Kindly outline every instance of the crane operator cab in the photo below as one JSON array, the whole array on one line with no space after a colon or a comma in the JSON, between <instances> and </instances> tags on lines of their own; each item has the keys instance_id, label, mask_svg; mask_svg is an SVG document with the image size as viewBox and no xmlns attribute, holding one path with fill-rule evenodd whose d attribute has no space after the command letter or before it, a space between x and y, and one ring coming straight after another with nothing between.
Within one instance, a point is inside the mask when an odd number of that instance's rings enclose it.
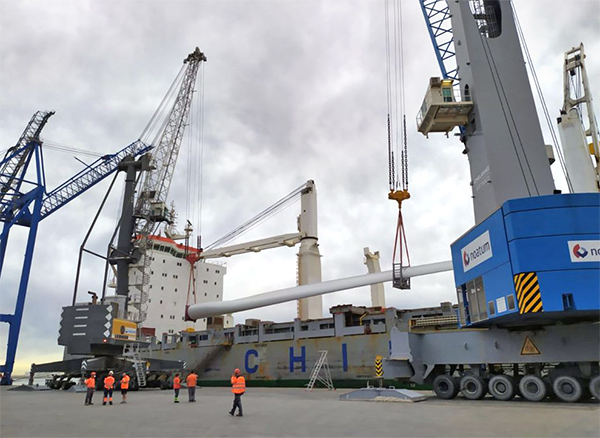
<instances>
[{"instance_id":1,"label":"crane operator cab","mask_svg":"<svg viewBox=\"0 0 600 438\"><path fill-rule=\"evenodd\" d=\"M431 132L444 132L446 135L456 127L467 124L468 120L468 116L473 106L468 88L465 87L465 91L461 97L460 89L454 86L452 79L441 79L438 77L432 77L430 81L427 91L420 110L416 118L418 131L427 136Z\"/></svg>"}]
</instances>

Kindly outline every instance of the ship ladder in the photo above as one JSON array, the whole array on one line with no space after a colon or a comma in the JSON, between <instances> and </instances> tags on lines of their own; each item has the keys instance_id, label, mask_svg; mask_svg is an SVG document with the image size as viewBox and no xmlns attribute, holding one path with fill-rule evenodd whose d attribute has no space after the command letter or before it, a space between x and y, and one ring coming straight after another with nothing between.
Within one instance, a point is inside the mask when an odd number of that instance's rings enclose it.
<instances>
[{"instance_id":1,"label":"ship ladder","mask_svg":"<svg viewBox=\"0 0 600 438\"><path fill-rule=\"evenodd\" d=\"M320 355L312 370L310 379L306 389L312 391L315 384L317 380L326 386L328 390L335 390L331 376L330 369L327 360L327 356L328 350L321 350L317 352L321 354ZM324 376L320 376L320 372L322 368L324 371Z\"/></svg>"},{"instance_id":2,"label":"ship ladder","mask_svg":"<svg viewBox=\"0 0 600 438\"><path fill-rule=\"evenodd\" d=\"M123 356L131 358L136 375L136 376L139 387L146 387L146 371L145 360L141 358L140 348L139 344L126 344L124 348Z\"/></svg>"}]
</instances>

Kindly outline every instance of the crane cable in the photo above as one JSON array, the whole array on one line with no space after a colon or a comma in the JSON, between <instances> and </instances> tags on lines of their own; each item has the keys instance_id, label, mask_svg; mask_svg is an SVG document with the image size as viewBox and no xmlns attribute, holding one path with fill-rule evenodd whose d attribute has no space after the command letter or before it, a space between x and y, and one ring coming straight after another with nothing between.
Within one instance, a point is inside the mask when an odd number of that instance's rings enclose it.
<instances>
[{"instance_id":1,"label":"crane cable","mask_svg":"<svg viewBox=\"0 0 600 438\"><path fill-rule=\"evenodd\" d=\"M186 222L191 225L191 218L197 225L197 246L200 251L201 232L202 190L203 164L203 138L204 116L204 63L201 63L197 81L199 90L194 90L195 96L190 113L191 124L188 133L188 151L186 187ZM197 251L192 250L186 226L186 259L190 266L186 304L188 306L197 302L197 288L195 266L199 259L199 255Z\"/></svg>"},{"instance_id":2,"label":"crane cable","mask_svg":"<svg viewBox=\"0 0 600 438\"><path fill-rule=\"evenodd\" d=\"M399 258L399 267L410 266L410 260L402 212L402 202L410 198L410 194L408 190L408 153L405 105L404 61L402 17L402 8L400 0L392 0L393 4L392 11L390 11L389 0L385 0L386 65L387 75L387 98L388 112L387 119L388 139L389 187L388 199L398 201L398 213L392 261L393 265L397 265L395 258ZM402 145L400 149L400 134L397 130L402 118ZM396 169L397 165L395 157L400 154L400 170ZM393 30L390 25L390 13L393 24ZM404 253L406 253L406 266L404 262ZM400 178L400 182L396 178L396 174ZM391 66L393 60L393 70Z\"/></svg>"}]
</instances>

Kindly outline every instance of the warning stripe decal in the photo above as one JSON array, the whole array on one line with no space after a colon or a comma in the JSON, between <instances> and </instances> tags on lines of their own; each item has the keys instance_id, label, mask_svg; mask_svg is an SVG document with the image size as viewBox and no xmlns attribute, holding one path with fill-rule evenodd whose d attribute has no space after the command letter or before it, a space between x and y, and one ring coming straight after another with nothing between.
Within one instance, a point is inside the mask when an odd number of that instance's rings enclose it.
<instances>
[{"instance_id":1,"label":"warning stripe decal","mask_svg":"<svg viewBox=\"0 0 600 438\"><path fill-rule=\"evenodd\" d=\"M381 359L377 358L375 361L375 371L376 377L382 377L384 373L383 370L383 364Z\"/></svg>"},{"instance_id":2,"label":"warning stripe decal","mask_svg":"<svg viewBox=\"0 0 600 438\"><path fill-rule=\"evenodd\" d=\"M514 276L515 289L516 291L519 310L519 314L543 312L542 300L539 286L537 274L533 272L528 273L521 273Z\"/></svg>"}]
</instances>

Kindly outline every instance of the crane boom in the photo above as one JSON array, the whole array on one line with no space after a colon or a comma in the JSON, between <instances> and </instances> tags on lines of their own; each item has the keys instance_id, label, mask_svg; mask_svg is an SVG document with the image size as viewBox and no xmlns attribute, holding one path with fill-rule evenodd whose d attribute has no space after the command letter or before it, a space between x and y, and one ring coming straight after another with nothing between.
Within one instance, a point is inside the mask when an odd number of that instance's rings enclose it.
<instances>
[{"instance_id":1,"label":"crane boom","mask_svg":"<svg viewBox=\"0 0 600 438\"><path fill-rule=\"evenodd\" d=\"M4 158L0 163L0 216L5 220L10 220L11 213L13 209L12 202L18 198L20 189L31 158L34 155L35 143L30 140L39 140L39 135L50 117L55 113L52 111L37 111L32 117L16 145L8 150Z\"/></svg>"},{"instance_id":2,"label":"crane boom","mask_svg":"<svg viewBox=\"0 0 600 438\"><path fill-rule=\"evenodd\" d=\"M98 159L51 192L46 195L42 203L41 217L42 219L48 216L117 170L119 164L126 157L130 155L135 157L143 154L151 150L152 146L147 145L139 139L116 153L104 156Z\"/></svg>"},{"instance_id":3,"label":"crane boom","mask_svg":"<svg viewBox=\"0 0 600 438\"><path fill-rule=\"evenodd\" d=\"M137 221L135 229L140 234L147 235L151 232L156 222L166 221L166 200L177 160L184 131L189 115L195 83L200 63L207 60L205 55L197 48L184 60L184 64L188 64L175 102L172 108L151 161L151 170L145 173L142 189L136 204L136 215L142 219ZM158 205L162 208L152 208Z\"/></svg>"},{"instance_id":4,"label":"crane boom","mask_svg":"<svg viewBox=\"0 0 600 438\"><path fill-rule=\"evenodd\" d=\"M583 43L565 53L565 61L563 65L563 76L564 98L563 107L560 112L561 114L557 121L564 153L566 168L575 193L600 191L600 151L598 127L592 103L592 97L585 64L585 56ZM585 113L587 113L588 129L584 123ZM584 93L577 93L581 89ZM585 112L582 105L585 104Z\"/></svg>"}]
</instances>

